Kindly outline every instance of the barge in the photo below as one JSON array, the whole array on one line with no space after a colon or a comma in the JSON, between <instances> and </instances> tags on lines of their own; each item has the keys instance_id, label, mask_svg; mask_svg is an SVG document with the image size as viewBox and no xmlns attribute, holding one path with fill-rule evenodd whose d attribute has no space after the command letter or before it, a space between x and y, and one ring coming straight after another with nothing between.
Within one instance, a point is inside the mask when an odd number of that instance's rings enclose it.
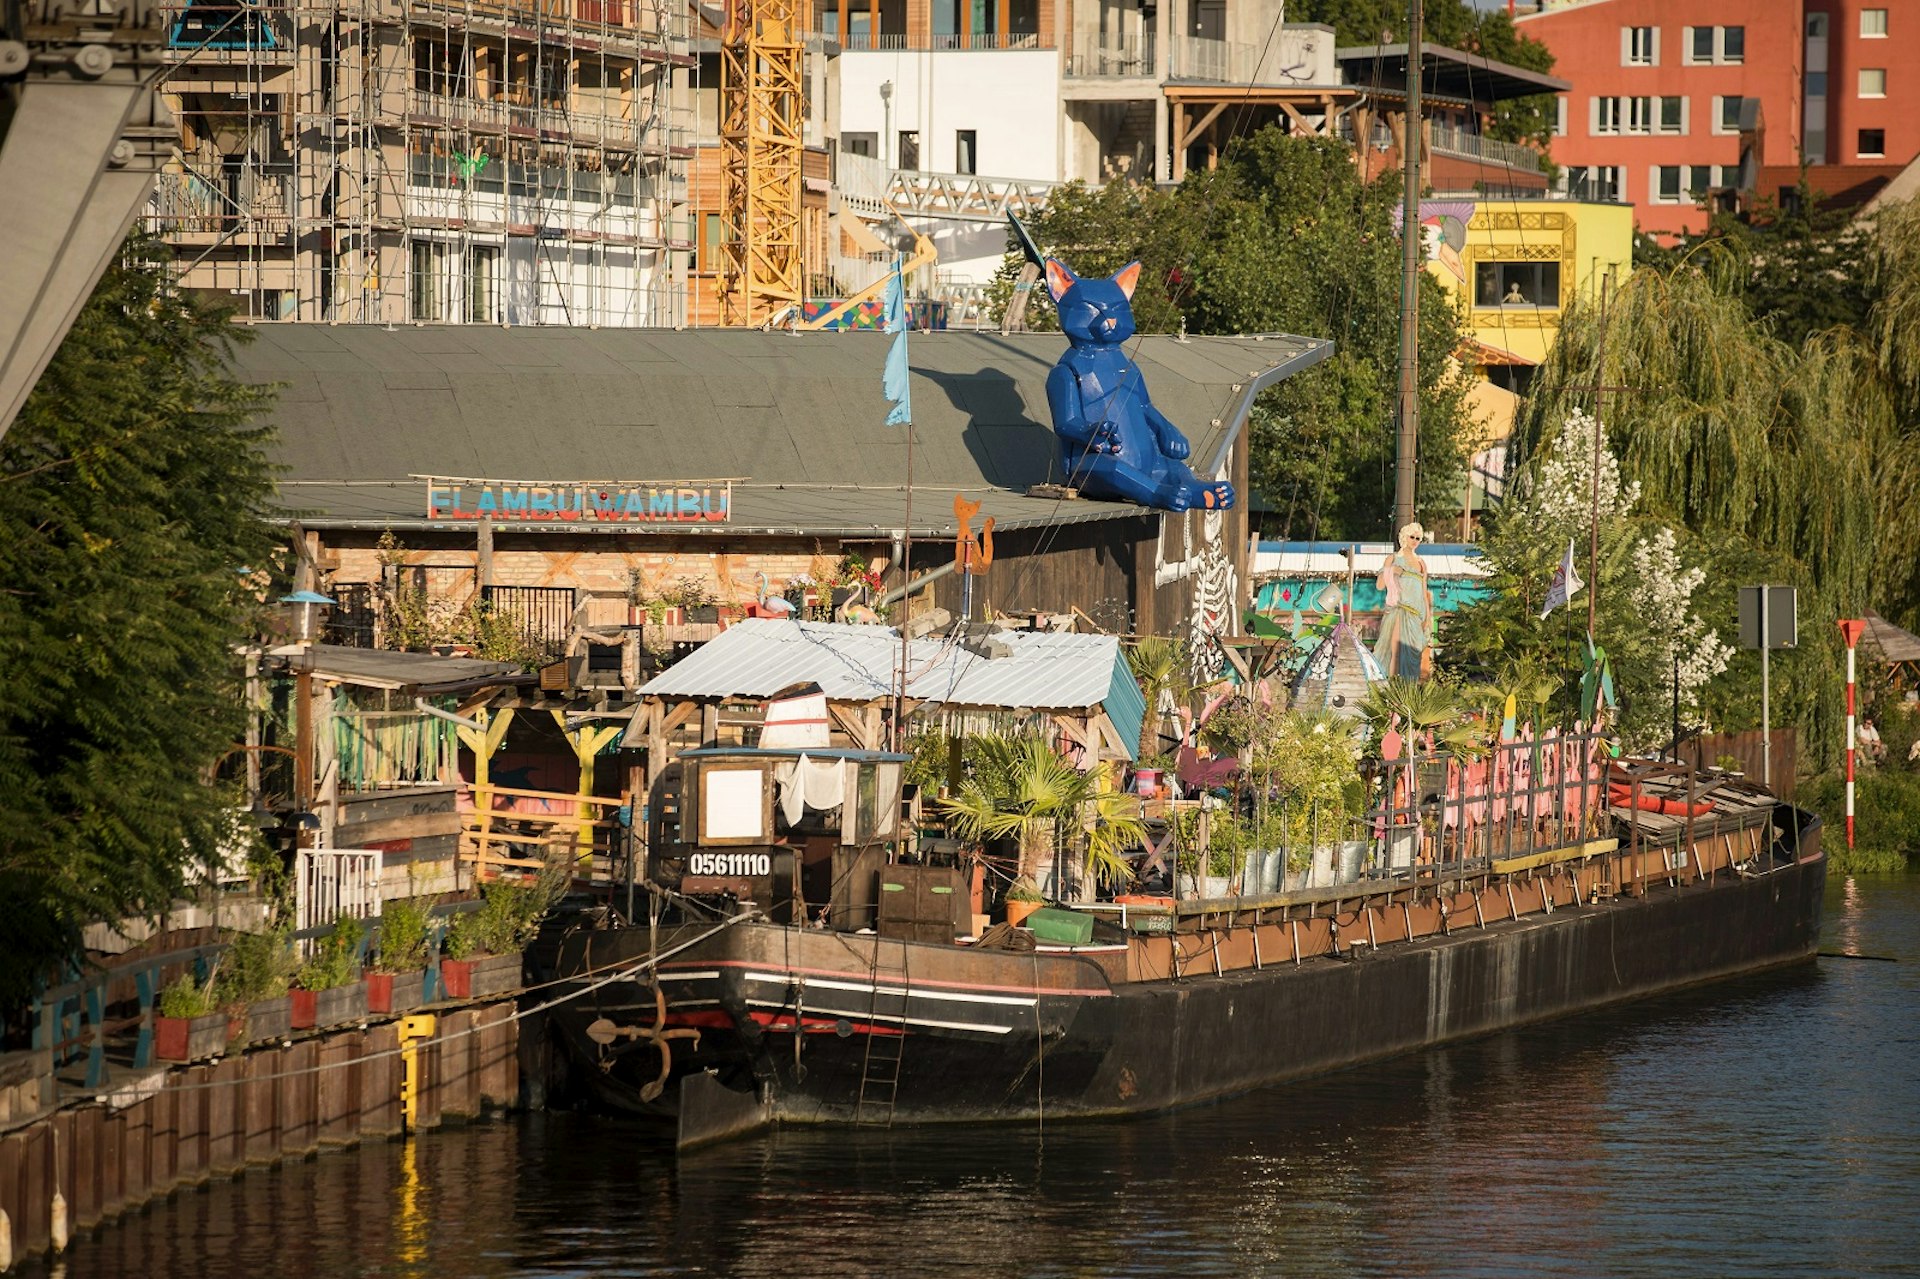
<instances>
[{"instance_id":1,"label":"barge","mask_svg":"<svg viewBox=\"0 0 1920 1279\"><path fill-rule=\"evenodd\" d=\"M713 749L686 753L683 839L644 867L646 912L599 912L560 939L557 975L568 998L553 1013L581 1079L601 1103L673 1122L683 1148L779 1124L917 1124L1112 1116L1162 1110L1814 956L1826 873L1817 819L1742 781L1696 777L1654 762L1591 761L1507 804L1506 832L1430 837L1419 852L1380 829L1368 872L1335 886L1225 898L1082 904L1065 917L1072 940L1047 942L1048 929L978 928L965 865L916 864L897 835L900 756L870 752ZM845 803L821 813L790 800L792 786L843 786Z\"/></svg>"}]
</instances>

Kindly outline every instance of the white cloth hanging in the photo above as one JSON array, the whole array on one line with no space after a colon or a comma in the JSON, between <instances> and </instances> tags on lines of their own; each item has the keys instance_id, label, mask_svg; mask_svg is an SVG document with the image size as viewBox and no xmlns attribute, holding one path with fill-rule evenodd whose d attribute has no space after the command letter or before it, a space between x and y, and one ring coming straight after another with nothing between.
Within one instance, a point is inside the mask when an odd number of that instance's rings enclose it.
<instances>
[{"instance_id":1,"label":"white cloth hanging","mask_svg":"<svg viewBox=\"0 0 1920 1279\"><path fill-rule=\"evenodd\" d=\"M798 825L809 808L823 811L841 807L844 791L843 771L845 760L815 761L803 753L797 760L777 767L775 775L780 788L779 801L782 814L790 827Z\"/></svg>"}]
</instances>

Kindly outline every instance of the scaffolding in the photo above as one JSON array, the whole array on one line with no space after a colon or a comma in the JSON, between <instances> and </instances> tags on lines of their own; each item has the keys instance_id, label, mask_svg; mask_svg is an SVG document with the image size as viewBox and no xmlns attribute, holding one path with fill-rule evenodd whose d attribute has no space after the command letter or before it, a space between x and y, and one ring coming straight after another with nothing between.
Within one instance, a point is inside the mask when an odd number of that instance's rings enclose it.
<instances>
[{"instance_id":1,"label":"scaffolding","mask_svg":"<svg viewBox=\"0 0 1920 1279\"><path fill-rule=\"evenodd\" d=\"M186 0L171 12L166 39L174 62L163 88L180 126L179 151L153 196L148 225L174 246L183 287L234 295L251 319L378 323L662 325L683 322L686 255L690 252L685 163L691 144L687 77L692 65L685 10L660 0Z\"/></svg>"}]
</instances>

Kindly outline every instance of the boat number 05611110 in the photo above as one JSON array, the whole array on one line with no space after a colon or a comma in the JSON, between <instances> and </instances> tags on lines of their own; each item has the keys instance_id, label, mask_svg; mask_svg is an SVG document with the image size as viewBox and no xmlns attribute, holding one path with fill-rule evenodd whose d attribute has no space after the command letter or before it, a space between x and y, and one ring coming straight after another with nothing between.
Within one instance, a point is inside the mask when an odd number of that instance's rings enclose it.
<instances>
[{"instance_id":1,"label":"boat number 05611110","mask_svg":"<svg viewBox=\"0 0 1920 1279\"><path fill-rule=\"evenodd\" d=\"M694 876L766 876L772 873L770 853L694 853L688 859L687 874Z\"/></svg>"}]
</instances>

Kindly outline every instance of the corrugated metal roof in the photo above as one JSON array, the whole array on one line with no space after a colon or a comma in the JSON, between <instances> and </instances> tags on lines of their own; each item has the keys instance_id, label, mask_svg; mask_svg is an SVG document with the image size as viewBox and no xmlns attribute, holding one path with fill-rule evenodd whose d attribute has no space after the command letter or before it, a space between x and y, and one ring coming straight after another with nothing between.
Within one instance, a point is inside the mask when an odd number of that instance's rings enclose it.
<instances>
[{"instance_id":1,"label":"corrugated metal roof","mask_svg":"<svg viewBox=\"0 0 1920 1279\"><path fill-rule=\"evenodd\" d=\"M476 684L492 680L510 682L520 675L520 668L512 663L466 658L445 657L433 654L316 644L288 658L288 670L311 673L324 680L367 687L427 691L437 688Z\"/></svg>"},{"instance_id":2,"label":"corrugated metal roof","mask_svg":"<svg viewBox=\"0 0 1920 1279\"><path fill-rule=\"evenodd\" d=\"M539 482L583 480L634 482L737 478L731 532L884 533L904 524L905 430L887 426L880 377L888 336L869 332L784 334L755 331L458 327L385 329L374 325L259 325L231 357L238 377L280 386L271 413L283 475L282 505L315 525L425 526L425 474ZM915 535L952 533L952 493L990 500L987 510L1004 527L1135 514L1138 509L1114 503L1037 501L1021 495L1028 486L1059 477L1044 381L1066 346L1058 334L929 333L913 335ZM1256 390L1331 353L1330 342L1284 335L1180 338L1150 334L1129 345L1159 408L1188 434L1197 466L1222 453L1242 427Z\"/></svg>"},{"instance_id":3,"label":"corrugated metal roof","mask_svg":"<svg viewBox=\"0 0 1920 1279\"><path fill-rule=\"evenodd\" d=\"M895 689L900 651L897 631L877 626L752 619L734 625L639 689L642 696L694 698L765 697L800 682L816 682L830 699L860 701L889 698ZM1122 680L1134 699L1134 735L1137 740L1140 695L1113 636L1007 630L998 636L1014 650L1011 656L988 659L939 637L911 641L908 696L940 705L992 709L1085 709L1125 699L1115 688Z\"/></svg>"},{"instance_id":4,"label":"corrugated metal roof","mask_svg":"<svg viewBox=\"0 0 1920 1279\"><path fill-rule=\"evenodd\" d=\"M1291 575L1344 575L1347 568L1345 543L1309 542L1259 542L1249 569L1256 580ZM1430 577L1462 577L1481 578L1489 576L1481 547L1458 544L1428 544L1420 552ZM1354 543L1354 565L1357 575L1375 576L1394 549L1387 543Z\"/></svg>"}]
</instances>

